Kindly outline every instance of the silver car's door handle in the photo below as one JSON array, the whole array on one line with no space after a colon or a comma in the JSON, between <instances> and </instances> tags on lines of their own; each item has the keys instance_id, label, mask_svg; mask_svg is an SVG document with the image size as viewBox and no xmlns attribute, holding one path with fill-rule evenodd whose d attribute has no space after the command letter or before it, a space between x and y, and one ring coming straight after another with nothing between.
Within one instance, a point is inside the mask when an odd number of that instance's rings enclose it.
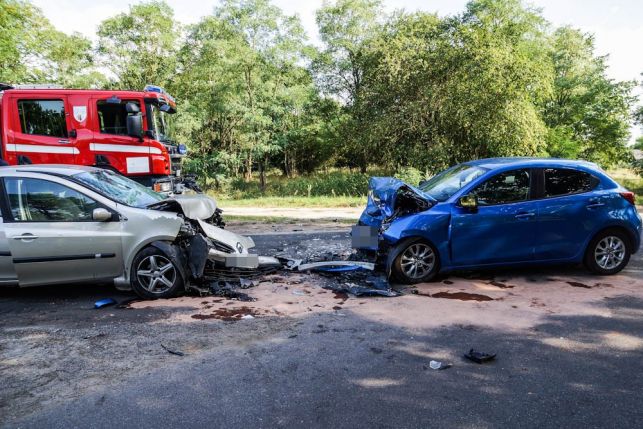
<instances>
[{"instance_id":1,"label":"silver car's door handle","mask_svg":"<svg viewBox=\"0 0 643 429\"><path fill-rule=\"evenodd\" d=\"M31 241L36 239L39 238L39 237L29 233L24 233L26 234L21 234L23 235L12 237L16 240Z\"/></svg>"},{"instance_id":2,"label":"silver car's door handle","mask_svg":"<svg viewBox=\"0 0 643 429\"><path fill-rule=\"evenodd\" d=\"M531 212L532 213L520 213L515 216L518 219L525 219L530 218L535 216L535 213Z\"/></svg>"}]
</instances>

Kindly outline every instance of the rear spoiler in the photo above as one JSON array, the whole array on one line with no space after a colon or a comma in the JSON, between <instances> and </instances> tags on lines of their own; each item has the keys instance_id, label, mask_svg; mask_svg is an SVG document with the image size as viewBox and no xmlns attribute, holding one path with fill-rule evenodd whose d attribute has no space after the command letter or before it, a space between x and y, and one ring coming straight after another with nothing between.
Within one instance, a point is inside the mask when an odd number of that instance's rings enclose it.
<instances>
[{"instance_id":1,"label":"rear spoiler","mask_svg":"<svg viewBox=\"0 0 643 429\"><path fill-rule=\"evenodd\" d=\"M15 88L11 85L3 83L0 82L0 91L8 90L13 89Z\"/></svg>"}]
</instances>

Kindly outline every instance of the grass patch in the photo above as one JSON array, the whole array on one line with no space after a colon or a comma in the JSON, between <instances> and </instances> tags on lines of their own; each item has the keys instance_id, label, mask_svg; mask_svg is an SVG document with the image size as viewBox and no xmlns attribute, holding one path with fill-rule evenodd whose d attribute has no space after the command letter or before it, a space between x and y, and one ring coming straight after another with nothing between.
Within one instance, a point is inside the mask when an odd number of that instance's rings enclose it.
<instances>
[{"instance_id":1,"label":"grass patch","mask_svg":"<svg viewBox=\"0 0 643 429\"><path fill-rule=\"evenodd\" d=\"M361 196L357 197L339 196L334 197L330 196L304 197L262 197L256 198L234 199L224 197L219 199L215 193L210 193L217 201L218 206L224 209L227 207L263 207L326 208L363 208L366 204L366 197Z\"/></svg>"},{"instance_id":2,"label":"grass patch","mask_svg":"<svg viewBox=\"0 0 643 429\"><path fill-rule=\"evenodd\" d=\"M620 184L636 194L636 203L639 205L643 205L643 177L635 172L634 170L627 168L620 168L608 171L609 175Z\"/></svg>"},{"instance_id":3,"label":"grass patch","mask_svg":"<svg viewBox=\"0 0 643 429\"><path fill-rule=\"evenodd\" d=\"M276 216L256 216L226 215L224 211L224 221L249 222L260 222L266 224L290 224L315 223L333 223L351 225L355 224L357 220L351 219L329 219L300 219Z\"/></svg>"}]
</instances>

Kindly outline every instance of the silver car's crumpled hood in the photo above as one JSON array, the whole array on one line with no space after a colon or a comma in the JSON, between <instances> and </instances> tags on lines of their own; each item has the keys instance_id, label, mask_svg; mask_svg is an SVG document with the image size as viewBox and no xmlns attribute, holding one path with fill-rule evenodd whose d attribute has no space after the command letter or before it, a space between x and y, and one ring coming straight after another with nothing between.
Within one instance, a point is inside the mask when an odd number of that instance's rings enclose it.
<instances>
[{"instance_id":1,"label":"silver car's crumpled hood","mask_svg":"<svg viewBox=\"0 0 643 429\"><path fill-rule=\"evenodd\" d=\"M252 238L234 233L230 231L222 229L207 223L201 220L198 220L199 225L209 238L227 245L234 249L239 253L247 253L247 249L253 248L255 244Z\"/></svg>"},{"instance_id":2,"label":"silver car's crumpled hood","mask_svg":"<svg viewBox=\"0 0 643 429\"><path fill-rule=\"evenodd\" d=\"M214 214L217 207L216 202L214 199L202 194L198 194L196 195L185 195L177 196L170 198L174 200L180 205L184 215L188 218L202 220L211 218Z\"/></svg>"},{"instance_id":3,"label":"silver car's crumpled hood","mask_svg":"<svg viewBox=\"0 0 643 429\"><path fill-rule=\"evenodd\" d=\"M171 197L148 206L148 209L180 212L187 218L197 220L203 220L211 218L215 213L217 206L216 201L212 198L202 194L197 194L195 195L182 195Z\"/></svg>"}]
</instances>

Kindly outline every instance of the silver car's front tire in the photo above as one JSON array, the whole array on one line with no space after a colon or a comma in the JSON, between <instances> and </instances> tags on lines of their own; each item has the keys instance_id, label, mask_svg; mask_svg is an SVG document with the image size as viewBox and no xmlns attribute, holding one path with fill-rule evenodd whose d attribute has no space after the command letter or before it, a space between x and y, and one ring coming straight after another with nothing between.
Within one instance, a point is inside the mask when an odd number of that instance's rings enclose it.
<instances>
[{"instance_id":1,"label":"silver car's front tire","mask_svg":"<svg viewBox=\"0 0 643 429\"><path fill-rule=\"evenodd\" d=\"M175 261L173 261L161 251L154 247L147 247L140 252L134 259L130 276L132 287L136 294L145 299L163 298L174 297L184 289L183 279Z\"/></svg>"}]
</instances>

